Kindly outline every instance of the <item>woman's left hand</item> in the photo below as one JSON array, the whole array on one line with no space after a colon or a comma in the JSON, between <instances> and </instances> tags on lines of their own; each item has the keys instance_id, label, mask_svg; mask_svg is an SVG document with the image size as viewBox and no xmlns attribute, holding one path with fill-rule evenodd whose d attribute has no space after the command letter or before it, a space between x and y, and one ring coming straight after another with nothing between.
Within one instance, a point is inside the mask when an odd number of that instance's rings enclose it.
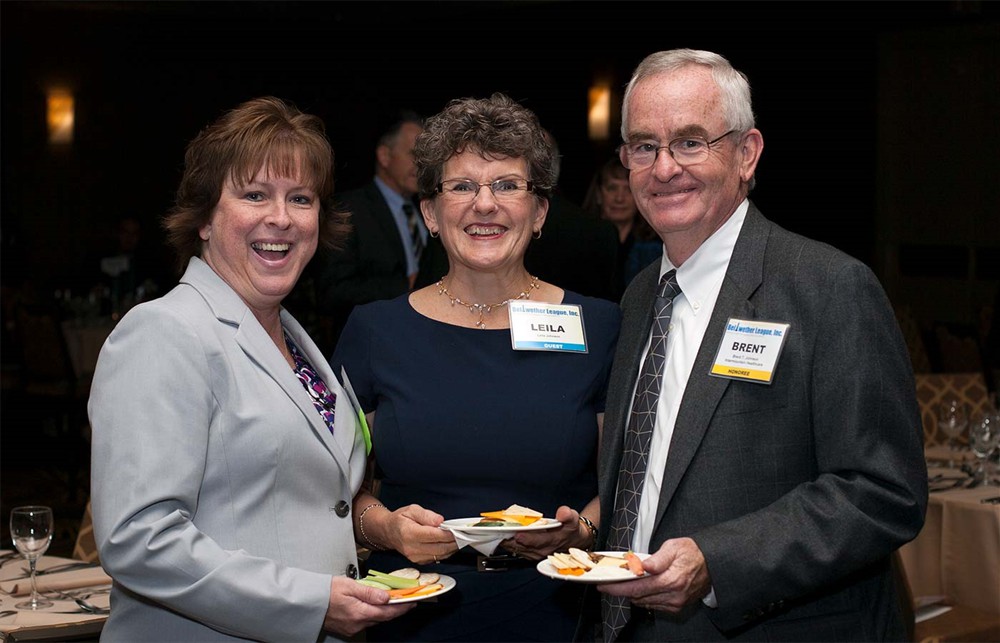
<instances>
[{"instance_id":1,"label":"woman's left hand","mask_svg":"<svg viewBox=\"0 0 1000 643\"><path fill-rule=\"evenodd\" d=\"M539 560L556 551L565 552L570 546L585 549L593 545L592 538L589 530L579 520L579 513L567 506L560 506L556 513L555 519L562 523L560 527L552 529L518 533L512 538L505 540L501 543L506 550L520 557L531 560Z\"/></svg>"}]
</instances>

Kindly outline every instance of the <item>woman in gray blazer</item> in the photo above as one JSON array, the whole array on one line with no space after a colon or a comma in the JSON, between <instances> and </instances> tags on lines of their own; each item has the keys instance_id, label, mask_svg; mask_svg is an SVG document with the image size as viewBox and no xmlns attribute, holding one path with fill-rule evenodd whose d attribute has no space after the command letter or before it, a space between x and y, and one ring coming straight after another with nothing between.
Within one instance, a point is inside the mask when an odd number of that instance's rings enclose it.
<instances>
[{"instance_id":1,"label":"woman in gray blazer","mask_svg":"<svg viewBox=\"0 0 1000 643\"><path fill-rule=\"evenodd\" d=\"M113 579L112 610L101 639L118 641L321 640L350 637L368 625L404 614L412 605L388 605L388 593L356 583L358 565L350 504L364 474L366 436L351 401L318 348L282 304L322 240L332 244L344 238L345 218L330 212L333 158L321 121L277 99L263 98L243 103L200 133L189 145L175 207L164 222L170 239L186 269L177 287L163 297L135 307L121 320L101 351L88 407L93 430L92 491L95 532L102 563Z\"/></svg>"}]
</instances>

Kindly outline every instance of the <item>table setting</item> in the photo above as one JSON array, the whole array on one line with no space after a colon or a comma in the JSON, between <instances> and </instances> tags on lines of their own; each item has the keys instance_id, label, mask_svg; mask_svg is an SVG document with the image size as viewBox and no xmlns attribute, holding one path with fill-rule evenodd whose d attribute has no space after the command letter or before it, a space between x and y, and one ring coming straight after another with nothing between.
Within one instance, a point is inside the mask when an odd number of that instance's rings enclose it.
<instances>
[{"instance_id":1,"label":"table setting","mask_svg":"<svg viewBox=\"0 0 1000 643\"><path fill-rule=\"evenodd\" d=\"M16 550L0 549L0 639L5 641L56 640L84 636L98 636L109 613L111 579L98 564L45 555L53 535L53 521L51 508L38 505L13 508L10 519L10 536Z\"/></svg>"},{"instance_id":2,"label":"table setting","mask_svg":"<svg viewBox=\"0 0 1000 643\"><path fill-rule=\"evenodd\" d=\"M989 410L968 420L959 411L957 422L962 428L948 444L925 447L928 476L929 498L924 527L915 539L900 549L900 555L918 610L918 622L922 612L939 613L950 605L963 605L1000 616L1000 473L996 464L1000 419L996 411ZM951 424L953 416L947 408L942 413L943 422Z\"/></svg>"}]
</instances>

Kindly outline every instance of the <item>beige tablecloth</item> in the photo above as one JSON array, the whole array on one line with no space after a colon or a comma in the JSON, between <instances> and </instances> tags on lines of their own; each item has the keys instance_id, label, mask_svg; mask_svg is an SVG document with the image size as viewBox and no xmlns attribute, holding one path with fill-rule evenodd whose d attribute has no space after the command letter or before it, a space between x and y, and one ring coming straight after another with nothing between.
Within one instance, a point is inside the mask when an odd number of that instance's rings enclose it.
<instances>
[{"instance_id":1,"label":"beige tablecloth","mask_svg":"<svg viewBox=\"0 0 1000 643\"><path fill-rule=\"evenodd\" d=\"M71 599L50 594L45 597L53 602L53 606L39 610L17 610L14 606L27 598L20 590L25 584L30 593L30 584L16 578L23 575L22 568L27 565L23 560L14 558L0 564L0 612L11 610L16 613L0 616L0 635L5 636L15 631L30 632L32 636L44 636L56 639L64 637L68 639L81 636L98 636L107 617L83 612ZM110 579L100 567L49 574L38 577L40 592L44 589L68 589L93 586L106 587L110 585ZM40 570L74 561L62 557L43 556L36 567ZM109 607L109 594L101 591L88 598L88 602L99 607ZM19 586L18 595L11 595L15 583Z\"/></svg>"},{"instance_id":2,"label":"beige tablecloth","mask_svg":"<svg viewBox=\"0 0 1000 643\"><path fill-rule=\"evenodd\" d=\"M1000 496L1000 486L980 486L972 489L961 488L931 493L924 527L915 540L901 548L900 555L914 597L945 595L952 602L1000 615L1000 504L983 504L981 499ZM931 468L931 474L946 473L944 469Z\"/></svg>"}]
</instances>

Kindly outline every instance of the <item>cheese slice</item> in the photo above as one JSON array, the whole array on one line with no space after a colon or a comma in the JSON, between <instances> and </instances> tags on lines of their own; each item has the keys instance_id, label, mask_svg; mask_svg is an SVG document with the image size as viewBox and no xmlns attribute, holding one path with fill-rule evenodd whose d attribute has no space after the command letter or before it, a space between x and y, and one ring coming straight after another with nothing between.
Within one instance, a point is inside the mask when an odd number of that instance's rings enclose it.
<instances>
[{"instance_id":1,"label":"cheese slice","mask_svg":"<svg viewBox=\"0 0 1000 643\"><path fill-rule=\"evenodd\" d=\"M481 512L481 517L503 520L513 521L525 526L531 525L543 517L541 513L529 508L514 504L504 510L488 512Z\"/></svg>"}]
</instances>

